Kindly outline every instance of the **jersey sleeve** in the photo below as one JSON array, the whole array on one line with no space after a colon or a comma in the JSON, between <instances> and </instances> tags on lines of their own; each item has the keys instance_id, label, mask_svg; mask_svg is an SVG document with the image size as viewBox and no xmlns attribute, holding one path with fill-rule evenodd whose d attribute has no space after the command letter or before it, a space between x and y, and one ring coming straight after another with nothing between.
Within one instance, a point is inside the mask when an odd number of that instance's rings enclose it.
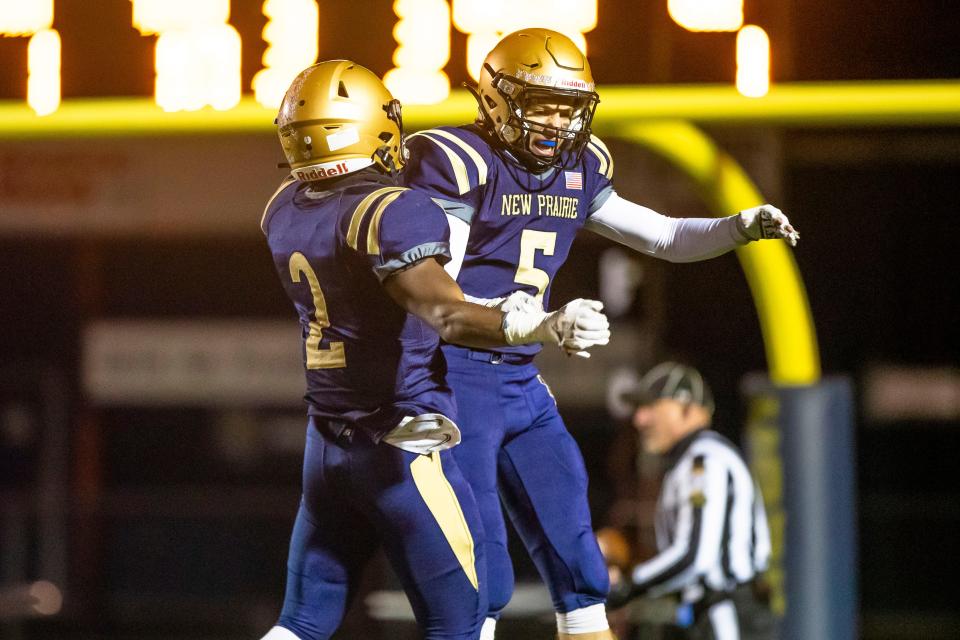
<instances>
[{"instance_id":1,"label":"jersey sleeve","mask_svg":"<svg viewBox=\"0 0 960 640\"><path fill-rule=\"evenodd\" d=\"M614 192L612 183L614 164L613 158L605 144L596 136L591 135L591 139L586 146L583 153L585 168L585 185L591 198L588 215L591 215L599 209Z\"/></svg>"},{"instance_id":2,"label":"jersey sleeve","mask_svg":"<svg viewBox=\"0 0 960 640\"><path fill-rule=\"evenodd\" d=\"M428 257L434 257L443 265L451 259L449 240L450 232L445 213L426 196L406 188L387 188L375 192L358 207L355 213L356 233L348 229L347 242L350 247L365 257L370 266L381 282L396 272L401 271Z\"/></svg>"},{"instance_id":3,"label":"jersey sleeve","mask_svg":"<svg viewBox=\"0 0 960 640\"><path fill-rule=\"evenodd\" d=\"M480 205L490 166L487 149L471 134L456 128L438 128L415 133L407 138L406 145L408 156L402 175L404 184L425 193L449 214L462 220L469 224Z\"/></svg>"}]
</instances>

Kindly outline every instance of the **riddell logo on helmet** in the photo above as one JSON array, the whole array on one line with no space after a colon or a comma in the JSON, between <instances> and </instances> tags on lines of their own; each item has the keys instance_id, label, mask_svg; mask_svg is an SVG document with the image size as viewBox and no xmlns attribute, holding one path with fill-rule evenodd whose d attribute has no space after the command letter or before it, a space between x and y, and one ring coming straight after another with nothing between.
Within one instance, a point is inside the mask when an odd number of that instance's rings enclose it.
<instances>
[{"instance_id":1,"label":"riddell logo on helmet","mask_svg":"<svg viewBox=\"0 0 960 640\"><path fill-rule=\"evenodd\" d=\"M563 87L570 87L587 91L592 91L594 86L592 83L588 83L584 81L575 79L559 79L556 86Z\"/></svg>"},{"instance_id":2,"label":"riddell logo on helmet","mask_svg":"<svg viewBox=\"0 0 960 640\"><path fill-rule=\"evenodd\" d=\"M528 83L536 85L562 88L563 87L586 91L593 91L595 85L579 79L558 77L547 75L542 75L531 73L520 68L517 72L517 78Z\"/></svg>"},{"instance_id":3,"label":"riddell logo on helmet","mask_svg":"<svg viewBox=\"0 0 960 640\"><path fill-rule=\"evenodd\" d=\"M335 164L332 168L314 167L304 170L299 170L295 171L296 177L300 180L306 181L322 179L344 174L348 172L347 164L344 162Z\"/></svg>"},{"instance_id":4,"label":"riddell logo on helmet","mask_svg":"<svg viewBox=\"0 0 960 640\"><path fill-rule=\"evenodd\" d=\"M349 158L341 161L312 165L295 169L291 172L294 177L301 181L311 181L322 180L344 175L353 172L357 171L373 164L373 160L369 158Z\"/></svg>"}]
</instances>

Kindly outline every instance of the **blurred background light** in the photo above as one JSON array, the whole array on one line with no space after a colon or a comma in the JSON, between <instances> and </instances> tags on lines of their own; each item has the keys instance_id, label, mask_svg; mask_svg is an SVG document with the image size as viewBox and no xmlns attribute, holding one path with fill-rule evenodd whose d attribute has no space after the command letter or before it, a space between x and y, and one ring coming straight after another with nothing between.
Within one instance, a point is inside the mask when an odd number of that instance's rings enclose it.
<instances>
[{"instance_id":1,"label":"blurred background light","mask_svg":"<svg viewBox=\"0 0 960 640\"><path fill-rule=\"evenodd\" d=\"M585 54L588 48L584 34L597 26L597 0L489 0L452 0L453 24L460 31L467 34L467 71L475 81L479 79L480 68L486 55L505 34L524 28L534 26L556 30L570 37Z\"/></svg>"},{"instance_id":2,"label":"blurred background light","mask_svg":"<svg viewBox=\"0 0 960 640\"><path fill-rule=\"evenodd\" d=\"M0 0L0 36L31 36L28 46L27 63L27 103L39 116L48 115L56 111L60 103L61 93L61 44L58 32L50 28L53 22L54 10L53 0Z\"/></svg>"},{"instance_id":3,"label":"blurred background light","mask_svg":"<svg viewBox=\"0 0 960 640\"><path fill-rule=\"evenodd\" d=\"M57 30L45 29L33 35L28 43L28 66L27 99L29 105L39 116L48 115L56 111L60 103L61 95L61 41Z\"/></svg>"},{"instance_id":4,"label":"blurred background light","mask_svg":"<svg viewBox=\"0 0 960 640\"><path fill-rule=\"evenodd\" d=\"M167 31L192 29L201 26L210 26L225 23L230 17L230 0L131 0L133 7L132 24L142 35L157 35Z\"/></svg>"},{"instance_id":5,"label":"blurred background light","mask_svg":"<svg viewBox=\"0 0 960 640\"><path fill-rule=\"evenodd\" d=\"M49 29L53 22L53 0L0 0L0 35L7 36L28 36L44 29Z\"/></svg>"},{"instance_id":6,"label":"blurred background light","mask_svg":"<svg viewBox=\"0 0 960 640\"><path fill-rule=\"evenodd\" d=\"M736 31L743 25L743 0L668 0L668 12L672 19L679 25L690 31Z\"/></svg>"},{"instance_id":7,"label":"blurred background light","mask_svg":"<svg viewBox=\"0 0 960 640\"><path fill-rule=\"evenodd\" d=\"M0 35L7 36L27 36L51 27L54 14L54 5L53 0L0 0Z\"/></svg>"},{"instance_id":8,"label":"blurred background light","mask_svg":"<svg viewBox=\"0 0 960 640\"><path fill-rule=\"evenodd\" d=\"M261 34L268 45L261 59L265 67L254 76L252 84L257 102L269 108L278 108L289 84L300 71L316 62L318 57L318 41L319 9L315 0L265 0L261 12L269 19Z\"/></svg>"},{"instance_id":9,"label":"blurred background light","mask_svg":"<svg viewBox=\"0 0 960 640\"><path fill-rule=\"evenodd\" d=\"M397 66L385 75L384 82L396 98L405 104L431 104L443 101L449 94L450 85L448 76L442 71L450 58L450 8L444 0L397 0L393 6L395 14L400 18L392 32L398 46L393 55L393 63Z\"/></svg>"},{"instance_id":10,"label":"blurred background light","mask_svg":"<svg viewBox=\"0 0 960 640\"><path fill-rule=\"evenodd\" d=\"M165 111L198 110L208 104L218 110L229 110L239 102L241 91L241 39L235 28L226 23L230 15L229 0L133 0L133 25L144 35L159 34L155 50L155 101Z\"/></svg>"},{"instance_id":11,"label":"blurred background light","mask_svg":"<svg viewBox=\"0 0 960 640\"><path fill-rule=\"evenodd\" d=\"M762 97L768 93L770 81L770 43L766 32L760 27L753 25L746 25L738 32L736 46L736 61L737 65L736 80L737 90L746 97Z\"/></svg>"}]
</instances>

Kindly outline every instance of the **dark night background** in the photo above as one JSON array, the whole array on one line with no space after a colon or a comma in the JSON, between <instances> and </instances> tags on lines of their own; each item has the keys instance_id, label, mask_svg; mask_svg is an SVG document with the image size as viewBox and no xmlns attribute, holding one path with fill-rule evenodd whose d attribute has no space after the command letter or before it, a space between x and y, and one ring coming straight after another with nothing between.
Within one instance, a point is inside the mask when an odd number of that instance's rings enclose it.
<instances>
[{"instance_id":1,"label":"dark night background","mask_svg":"<svg viewBox=\"0 0 960 640\"><path fill-rule=\"evenodd\" d=\"M36 391L55 385L73 424L72 456L95 455L97 464L71 464L71 587L85 598L60 621L0 627L1 638L257 637L245 624L270 623L281 594L288 525L296 505L299 461L278 454L235 465L211 459L224 418L202 409L90 409L78 388L79 334L86 319L104 317L290 319L290 312L255 224L219 237L67 237L0 231L0 404L12 397L43 403ZM795 255L810 299L825 374L850 374L858 388L873 365L949 368L956 372L960 358L956 238L960 237L960 129L916 126L860 129L782 128L773 132L779 149L778 203L803 234ZM960 621L951 585L959 571L960 494L954 473L960 446L958 419L870 421L859 406L856 432L862 638L960 638ZM932 0L838 3L825 0L745 0L746 22L762 25L772 37L774 82L960 78L960 9L955 3ZM736 437L744 413L738 387L742 375L765 368L756 315L737 262L731 255L706 263L679 265L641 261L658 288L633 310L637 322L658 316L658 358L678 354L698 363L717 391L722 430ZM600 0L598 28L587 34L591 63L602 94L603 84L732 83L735 34L691 34L673 24L659 1ZM55 23L63 42L63 98L153 95L153 38L141 37L130 25L130 3L121 0L57 1ZM320 58L349 57L381 73L391 68L393 14L388 1L320 2ZM615 427L600 407L565 414L592 470L598 521L609 504L612 480L605 461ZM605 242L583 237L558 279L553 299L596 293L596 280L588 277ZM41 473L35 451L0 435L0 498L7 499ZM233 1L231 21L243 38L243 83L248 88L263 51L261 1ZM24 99L25 39L0 37L0 101ZM454 87L463 81L464 36L454 30L448 74ZM0 162L0 197L16 180L17 166ZM189 555L182 564L160 568L149 564L171 555ZM737 139L738 129L711 130L721 141ZM254 611L231 619L238 601ZM92 421L103 448L89 444ZM90 492L102 490L109 497L94 505ZM135 558L147 563L141 572L126 566ZM669 215L707 215L694 209ZM227 498L203 499L222 490ZM180 501L185 486L193 497Z\"/></svg>"}]
</instances>

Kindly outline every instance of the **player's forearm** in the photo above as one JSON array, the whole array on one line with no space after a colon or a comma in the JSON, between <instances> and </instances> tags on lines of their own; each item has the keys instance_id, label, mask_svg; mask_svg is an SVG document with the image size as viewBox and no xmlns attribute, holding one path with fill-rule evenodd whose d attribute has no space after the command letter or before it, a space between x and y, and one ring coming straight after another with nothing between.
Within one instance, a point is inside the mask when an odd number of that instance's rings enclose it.
<instances>
[{"instance_id":1,"label":"player's forearm","mask_svg":"<svg viewBox=\"0 0 960 640\"><path fill-rule=\"evenodd\" d=\"M587 221L586 228L640 252L673 262L689 262L707 259L720 255L749 241L738 228L736 216L715 219L705 218L670 218L650 209L623 199L614 193L607 200Z\"/></svg>"},{"instance_id":2,"label":"player's forearm","mask_svg":"<svg viewBox=\"0 0 960 640\"><path fill-rule=\"evenodd\" d=\"M503 311L463 301L450 301L433 304L419 315L434 328L445 342L473 348L493 348L507 346L503 328Z\"/></svg>"}]
</instances>

